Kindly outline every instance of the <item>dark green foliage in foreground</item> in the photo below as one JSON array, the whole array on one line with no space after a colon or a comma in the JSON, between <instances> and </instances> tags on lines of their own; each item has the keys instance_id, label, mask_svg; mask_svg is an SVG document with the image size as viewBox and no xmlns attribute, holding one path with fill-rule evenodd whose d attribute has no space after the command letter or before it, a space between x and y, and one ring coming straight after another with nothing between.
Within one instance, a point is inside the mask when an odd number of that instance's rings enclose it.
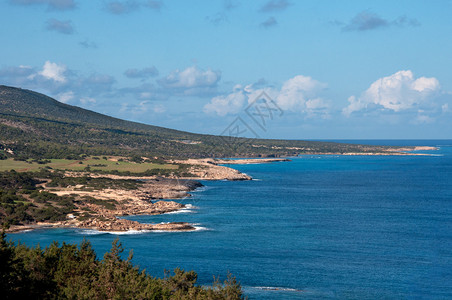
<instances>
[{"instance_id":1,"label":"dark green foliage in foreground","mask_svg":"<svg viewBox=\"0 0 452 300\"><path fill-rule=\"evenodd\" d=\"M102 260L97 259L96 255L89 242L83 241L79 246L65 243L61 245L55 242L44 249L39 247L31 248L21 244L17 245L5 240L5 235L3 232L0 237L0 288L2 299L148 299L243 299L241 286L231 274L222 285L217 281L210 287L201 287L196 285L197 275L194 271L186 272L179 269L174 270L174 275L168 274L164 279L154 278L131 264L132 254L125 260L120 257L123 249L118 241L113 242L112 249L104 255Z\"/></svg>"}]
</instances>

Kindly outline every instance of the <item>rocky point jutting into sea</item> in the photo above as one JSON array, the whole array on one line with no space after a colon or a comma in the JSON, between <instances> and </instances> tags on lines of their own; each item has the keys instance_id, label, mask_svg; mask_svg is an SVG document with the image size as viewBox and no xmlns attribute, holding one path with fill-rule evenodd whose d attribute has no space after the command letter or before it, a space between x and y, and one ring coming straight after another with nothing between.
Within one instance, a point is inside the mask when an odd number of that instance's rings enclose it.
<instances>
[{"instance_id":1,"label":"rocky point jutting into sea","mask_svg":"<svg viewBox=\"0 0 452 300\"><path fill-rule=\"evenodd\" d=\"M144 224L134 221L124 219L120 217L131 215L154 215L172 212L186 208L184 204L174 201L162 199L179 199L190 196L189 192L203 185L195 180L250 180L251 177L236 170L203 160L189 161L192 166L190 171L194 176L189 179L176 177L172 178L166 178L155 176L142 177L136 176L123 176L107 174L98 174L86 172L65 172L65 177L78 177L83 176L93 178L108 178L114 180L132 180L140 183L136 189L130 189L114 187L95 189L88 189L82 184L63 187L52 187L49 180L40 185L43 190L61 196L76 196L81 199L86 199L90 201L75 201L75 208L72 213L67 215L66 220L55 222L38 222L34 224L22 225L14 225L9 228L10 232L47 227L73 227L106 231L154 230L175 231L186 231L195 230L194 226L188 223L180 222L175 222L159 224ZM85 217L88 210L89 216Z\"/></svg>"}]
</instances>

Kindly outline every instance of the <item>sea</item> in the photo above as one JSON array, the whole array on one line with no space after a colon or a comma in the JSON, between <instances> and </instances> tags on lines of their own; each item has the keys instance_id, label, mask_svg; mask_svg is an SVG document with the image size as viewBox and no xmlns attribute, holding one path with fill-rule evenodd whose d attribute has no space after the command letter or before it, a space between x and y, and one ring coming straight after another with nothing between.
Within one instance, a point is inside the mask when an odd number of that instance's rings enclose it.
<instances>
[{"instance_id":1,"label":"sea","mask_svg":"<svg viewBox=\"0 0 452 300\"><path fill-rule=\"evenodd\" d=\"M314 155L291 157L291 161L266 164L232 165L237 169L253 177L253 181L203 181L204 187L192 192L192 196L178 201L188 206L181 212L154 216L132 216L127 218L147 223L182 221L196 224L197 230L192 232L143 232L109 233L78 229L47 229L8 234L9 239L32 246L36 245L47 246L53 241L79 243L84 239L89 239L100 258L110 249L112 241L119 238L127 252L133 249L133 262L154 276L164 277L164 270L179 268L197 271L199 285L209 285L216 277L223 281L229 272L238 278L248 299L452 299L452 140L393 140L345 141L340 142L403 146L417 145L439 147L437 151L415 151L427 156L360 156Z\"/></svg>"}]
</instances>

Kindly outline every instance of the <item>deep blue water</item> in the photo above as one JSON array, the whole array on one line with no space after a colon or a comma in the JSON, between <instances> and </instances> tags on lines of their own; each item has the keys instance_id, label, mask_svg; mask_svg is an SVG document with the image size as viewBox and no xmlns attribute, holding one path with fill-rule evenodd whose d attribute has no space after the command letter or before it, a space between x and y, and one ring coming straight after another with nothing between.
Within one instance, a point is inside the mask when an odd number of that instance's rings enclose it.
<instances>
[{"instance_id":1,"label":"deep blue water","mask_svg":"<svg viewBox=\"0 0 452 300\"><path fill-rule=\"evenodd\" d=\"M200 284L212 283L212 275L224 278L229 270L238 277L250 299L297 299L328 298L364 299L387 298L419 298L452 299L452 141L440 141L378 141L379 144L404 145L440 145L440 151L423 151L436 156L302 156L289 162L255 165L238 165L234 167L258 179L245 182L204 182L206 187L193 193L193 197L181 201L196 207L185 213L156 216L136 216L131 219L149 222L188 221L206 229L187 233L150 233L119 235L126 248L134 250L134 262L156 276L163 276L163 270L178 267L197 271ZM82 230L57 229L35 231L8 235L11 239L31 245L47 245L54 240L80 243L84 236L89 239L100 256L110 248L112 242L118 235L91 232ZM280 290L267 290L262 287L276 287Z\"/></svg>"}]
</instances>

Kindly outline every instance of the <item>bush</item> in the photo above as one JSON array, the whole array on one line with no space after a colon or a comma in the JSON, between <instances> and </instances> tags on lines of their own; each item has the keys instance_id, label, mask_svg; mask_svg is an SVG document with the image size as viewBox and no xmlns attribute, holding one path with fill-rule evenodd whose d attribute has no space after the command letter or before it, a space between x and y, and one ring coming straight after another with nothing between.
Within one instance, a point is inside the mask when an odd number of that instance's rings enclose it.
<instances>
[{"instance_id":1,"label":"bush","mask_svg":"<svg viewBox=\"0 0 452 300\"><path fill-rule=\"evenodd\" d=\"M0 287L3 299L148 299L225 299L232 300L244 298L242 293L241 286L231 274L222 285L217 279L211 287L196 286L197 274L193 271L186 272L180 269L174 270L174 275L169 274L163 279L155 278L142 271L131 263L132 252L126 260L120 258L124 249L117 239L113 242L111 250L104 255L103 259L99 260L89 242L83 241L79 246L64 243L60 246L56 241L44 249L38 247L30 248L21 244L17 245L6 241L4 231L0 237Z\"/></svg>"}]
</instances>

